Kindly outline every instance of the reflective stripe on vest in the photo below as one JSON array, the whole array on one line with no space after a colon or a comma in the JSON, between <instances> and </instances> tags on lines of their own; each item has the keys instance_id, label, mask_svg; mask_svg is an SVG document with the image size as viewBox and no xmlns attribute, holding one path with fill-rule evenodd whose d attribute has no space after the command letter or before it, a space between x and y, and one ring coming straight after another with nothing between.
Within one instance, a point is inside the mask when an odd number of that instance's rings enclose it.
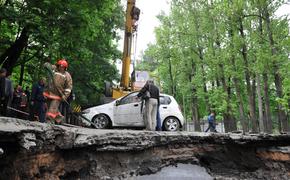
<instances>
[{"instance_id":1,"label":"reflective stripe on vest","mask_svg":"<svg viewBox=\"0 0 290 180\"><path fill-rule=\"evenodd\" d=\"M49 99L57 100L61 100L61 97L56 95L53 95L48 92L43 92L43 96Z\"/></svg>"}]
</instances>

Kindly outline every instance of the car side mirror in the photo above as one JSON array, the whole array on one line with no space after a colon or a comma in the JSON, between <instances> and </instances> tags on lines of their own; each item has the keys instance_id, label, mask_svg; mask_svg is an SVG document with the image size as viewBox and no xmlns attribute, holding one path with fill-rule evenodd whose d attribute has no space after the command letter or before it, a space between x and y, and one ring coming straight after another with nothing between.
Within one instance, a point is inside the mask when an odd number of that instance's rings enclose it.
<instances>
[{"instance_id":1,"label":"car side mirror","mask_svg":"<svg viewBox=\"0 0 290 180\"><path fill-rule=\"evenodd\" d=\"M120 100L116 100L116 106L120 105Z\"/></svg>"}]
</instances>

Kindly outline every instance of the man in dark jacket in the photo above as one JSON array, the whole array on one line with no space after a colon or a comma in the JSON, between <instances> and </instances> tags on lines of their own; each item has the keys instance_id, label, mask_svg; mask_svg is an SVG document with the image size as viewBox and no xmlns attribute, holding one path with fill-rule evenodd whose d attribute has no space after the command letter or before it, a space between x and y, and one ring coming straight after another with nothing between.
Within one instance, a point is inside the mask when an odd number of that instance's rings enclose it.
<instances>
[{"instance_id":1,"label":"man in dark jacket","mask_svg":"<svg viewBox=\"0 0 290 180\"><path fill-rule=\"evenodd\" d=\"M7 78L6 76L5 87L6 85L5 89L5 93L6 97L7 107L11 107L11 102L12 104L14 90L12 81L10 80L10 76L8 76ZM7 111L7 116L11 116L11 111L9 108Z\"/></svg>"},{"instance_id":2,"label":"man in dark jacket","mask_svg":"<svg viewBox=\"0 0 290 180\"><path fill-rule=\"evenodd\" d=\"M7 72L5 68L1 68L0 71L0 115L3 116L7 116L7 108L11 103L13 95L13 87L12 82L7 76L6 78Z\"/></svg>"},{"instance_id":3,"label":"man in dark jacket","mask_svg":"<svg viewBox=\"0 0 290 180\"><path fill-rule=\"evenodd\" d=\"M158 109L159 103L159 91L158 87L154 85L154 81L152 80L148 80L144 86L137 95L137 97L144 97L146 94L147 98L145 98L145 125L147 130L149 130L154 131L156 127L157 107ZM151 97L148 97L149 96Z\"/></svg>"},{"instance_id":4,"label":"man in dark jacket","mask_svg":"<svg viewBox=\"0 0 290 180\"><path fill-rule=\"evenodd\" d=\"M6 116L7 109L7 105L6 101L8 102L5 96L6 86L6 73L7 73L6 69L2 68L0 70L0 115L2 116Z\"/></svg>"},{"instance_id":5,"label":"man in dark jacket","mask_svg":"<svg viewBox=\"0 0 290 180\"><path fill-rule=\"evenodd\" d=\"M33 119L35 114L37 114L40 122L45 122L45 99L43 95L45 82L44 78L41 78L38 82L33 85L31 97L31 109L32 107L31 114L31 119Z\"/></svg>"}]
</instances>

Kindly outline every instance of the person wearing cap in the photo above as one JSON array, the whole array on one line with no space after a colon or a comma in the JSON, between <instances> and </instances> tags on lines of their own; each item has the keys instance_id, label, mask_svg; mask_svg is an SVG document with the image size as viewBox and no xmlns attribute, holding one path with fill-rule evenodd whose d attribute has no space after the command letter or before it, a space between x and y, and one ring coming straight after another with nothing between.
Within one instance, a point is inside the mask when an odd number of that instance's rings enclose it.
<instances>
[{"instance_id":1,"label":"person wearing cap","mask_svg":"<svg viewBox=\"0 0 290 180\"><path fill-rule=\"evenodd\" d=\"M67 102L66 101L70 94L72 89L72 79L70 73L66 71L68 67L68 63L65 59L61 59L57 61L56 65L53 65L49 63L48 62L44 64L44 67L49 71L48 86L44 91L43 96L47 99L48 109L47 113L46 114L47 121L52 122L50 123L60 124L64 119L63 115L59 112L59 106L62 100L63 101Z\"/></svg>"}]
</instances>

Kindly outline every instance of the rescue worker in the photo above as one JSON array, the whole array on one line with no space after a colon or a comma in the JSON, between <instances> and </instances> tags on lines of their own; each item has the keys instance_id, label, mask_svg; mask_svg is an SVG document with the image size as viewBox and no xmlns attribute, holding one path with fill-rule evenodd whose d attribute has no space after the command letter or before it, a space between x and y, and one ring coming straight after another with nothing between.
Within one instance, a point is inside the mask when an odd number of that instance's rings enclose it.
<instances>
[{"instance_id":1,"label":"rescue worker","mask_svg":"<svg viewBox=\"0 0 290 180\"><path fill-rule=\"evenodd\" d=\"M64 120L64 116L59 112L59 106L62 100L63 101L67 102L66 101L70 94L72 89L72 80L71 76L67 71L68 66L68 62L64 59L61 59L57 61L56 65L53 65L47 62L44 65L47 69L49 73L48 82L48 86L46 90L45 90L43 94L47 101L48 106L48 110L46 114L47 121L52 122L50 123L60 124Z\"/></svg>"}]
</instances>

